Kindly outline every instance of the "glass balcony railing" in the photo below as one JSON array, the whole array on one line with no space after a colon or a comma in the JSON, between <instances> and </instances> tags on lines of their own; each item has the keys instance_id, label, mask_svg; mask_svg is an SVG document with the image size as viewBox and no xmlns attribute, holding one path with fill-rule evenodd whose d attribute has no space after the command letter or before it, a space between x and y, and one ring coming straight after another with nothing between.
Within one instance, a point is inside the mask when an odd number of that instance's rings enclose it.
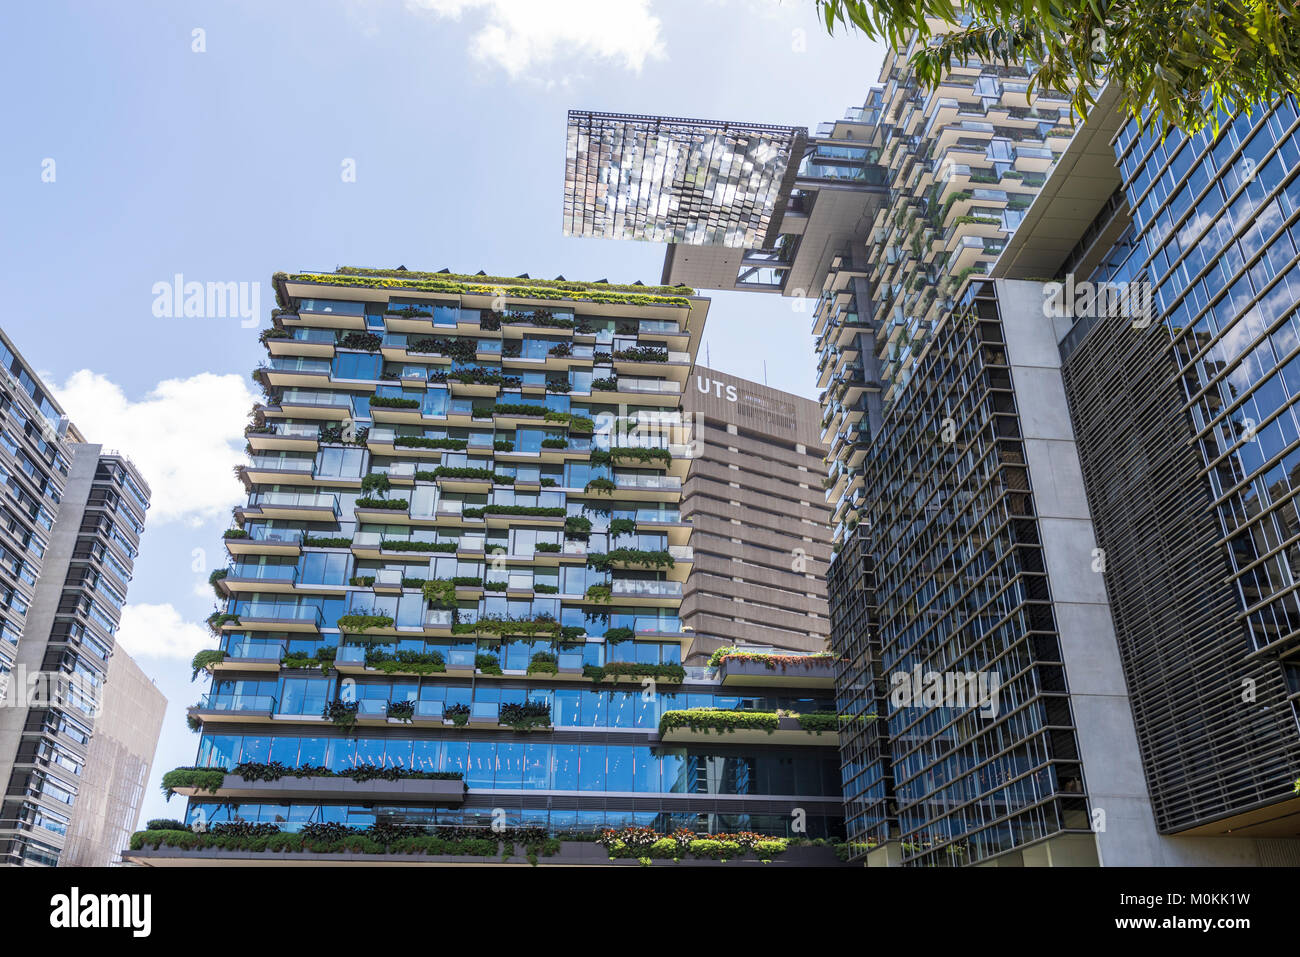
<instances>
[{"instance_id":1,"label":"glass balcony railing","mask_svg":"<svg viewBox=\"0 0 1300 957\"><path fill-rule=\"evenodd\" d=\"M582 652L578 651L567 651L558 653L557 658L557 665L560 670L565 671L581 671L584 664L584 656Z\"/></svg>"},{"instance_id":2,"label":"glass balcony railing","mask_svg":"<svg viewBox=\"0 0 1300 957\"><path fill-rule=\"evenodd\" d=\"M269 581L293 584L297 582L298 568L294 565L237 564L230 567L228 578L243 580Z\"/></svg>"},{"instance_id":3,"label":"glass balcony railing","mask_svg":"<svg viewBox=\"0 0 1300 957\"><path fill-rule=\"evenodd\" d=\"M289 372L297 372L329 375L331 368L331 360L323 358L299 357L274 357L270 360L269 367L272 371Z\"/></svg>"},{"instance_id":4,"label":"glass balcony railing","mask_svg":"<svg viewBox=\"0 0 1300 957\"><path fill-rule=\"evenodd\" d=\"M464 648L454 648L447 651L445 654L446 663L447 667L462 669L474 667L476 653L474 649Z\"/></svg>"},{"instance_id":5,"label":"glass balcony railing","mask_svg":"<svg viewBox=\"0 0 1300 957\"><path fill-rule=\"evenodd\" d=\"M476 701L471 704L471 720L483 722L499 722L499 714L500 704L496 702L488 702Z\"/></svg>"},{"instance_id":6,"label":"glass balcony railing","mask_svg":"<svg viewBox=\"0 0 1300 957\"><path fill-rule=\"evenodd\" d=\"M681 582L671 581L645 580L623 580L615 579L612 583L612 596L616 598L646 597L661 598L681 598L683 593L683 586Z\"/></svg>"},{"instance_id":7,"label":"glass balcony railing","mask_svg":"<svg viewBox=\"0 0 1300 957\"><path fill-rule=\"evenodd\" d=\"M237 712L261 712L274 713L276 704L276 697L267 695L251 695L232 693L209 693L200 698L199 710Z\"/></svg>"},{"instance_id":8,"label":"glass balcony railing","mask_svg":"<svg viewBox=\"0 0 1300 957\"><path fill-rule=\"evenodd\" d=\"M285 644L284 640L268 641L264 640L260 641L246 638L240 638L226 643L225 650L228 658L241 659L278 659L283 656Z\"/></svg>"},{"instance_id":9,"label":"glass balcony railing","mask_svg":"<svg viewBox=\"0 0 1300 957\"><path fill-rule=\"evenodd\" d=\"M403 579L402 571L398 569L379 569L375 575L375 585L386 587L401 587Z\"/></svg>"},{"instance_id":10,"label":"glass balcony railing","mask_svg":"<svg viewBox=\"0 0 1300 957\"><path fill-rule=\"evenodd\" d=\"M256 602L237 603L236 612L240 619L263 619L313 623L320 627L324 625L323 616L319 608L312 606L294 605L270 602Z\"/></svg>"},{"instance_id":11,"label":"glass balcony railing","mask_svg":"<svg viewBox=\"0 0 1300 957\"><path fill-rule=\"evenodd\" d=\"M358 717L381 718L387 718L388 701L380 699L361 699L357 701L358 707L357 713Z\"/></svg>"},{"instance_id":12,"label":"glass balcony railing","mask_svg":"<svg viewBox=\"0 0 1300 957\"><path fill-rule=\"evenodd\" d=\"M249 462L249 468L256 470L290 471L310 474L313 468L314 460L310 458L297 459L293 458L272 456L251 456Z\"/></svg>"},{"instance_id":13,"label":"glass balcony railing","mask_svg":"<svg viewBox=\"0 0 1300 957\"><path fill-rule=\"evenodd\" d=\"M426 609L424 613L423 623L425 627L450 627L453 623L453 618L454 612L450 609Z\"/></svg>"},{"instance_id":14,"label":"glass balcony railing","mask_svg":"<svg viewBox=\"0 0 1300 957\"><path fill-rule=\"evenodd\" d=\"M426 700L417 700L415 703L415 716L417 719L436 720L442 720L444 713L444 702L440 701Z\"/></svg>"},{"instance_id":15,"label":"glass balcony railing","mask_svg":"<svg viewBox=\"0 0 1300 957\"><path fill-rule=\"evenodd\" d=\"M267 528L263 525L254 525L248 531L248 537L246 541L261 542L269 542L269 544L290 545L297 545L303 541L304 531L299 528Z\"/></svg>"},{"instance_id":16,"label":"glass balcony railing","mask_svg":"<svg viewBox=\"0 0 1300 957\"><path fill-rule=\"evenodd\" d=\"M655 490L679 490L681 486L681 480L678 476L643 474L620 474L616 473L613 480L618 487L625 488L635 488Z\"/></svg>"},{"instance_id":17,"label":"glass balcony railing","mask_svg":"<svg viewBox=\"0 0 1300 957\"><path fill-rule=\"evenodd\" d=\"M336 333L332 330L305 328L297 328L292 331L292 341L316 344L334 344L336 340Z\"/></svg>"},{"instance_id":18,"label":"glass balcony railing","mask_svg":"<svg viewBox=\"0 0 1300 957\"><path fill-rule=\"evenodd\" d=\"M313 507L330 509L336 517L339 513L338 496L331 493L322 493L264 491L252 493L249 502L250 506Z\"/></svg>"},{"instance_id":19,"label":"glass balcony railing","mask_svg":"<svg viewBox=\"0 0 1300 957\"><path fill-rule=\"evenodd\" d=\"M366 646L360 645L350 645L339 648L335 660L337 664L364 665L366 657Z\"/></svg>"}]
</instances>

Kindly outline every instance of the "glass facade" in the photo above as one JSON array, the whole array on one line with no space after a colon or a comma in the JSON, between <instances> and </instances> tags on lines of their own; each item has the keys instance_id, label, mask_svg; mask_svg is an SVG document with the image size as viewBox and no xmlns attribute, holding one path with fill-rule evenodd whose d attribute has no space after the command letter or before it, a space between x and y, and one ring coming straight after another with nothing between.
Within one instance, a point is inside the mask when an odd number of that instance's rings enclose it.
<instances>
[{"instance_id":1,"label":"glass facade","mask_svg":"<svg viewBox=\"0 0 1300 957\"><path fill-rule=\"evenodd\" d=\"M573 111L569 112L564 207L564 234L754 249L764 246L791 159L800 154L807 130L799 128Z\"/></svg>"},{"instance_id":2,"label":"glass facade","mask_svg":"<svg viewBox=\"0 0 1300 957\"><path fill-rule=\"evenodd\" d=\"M249 500L225 538L232 561L216 583L225 600L211 623L220 636L208 691L189 714L201 730L196 766L234 771L242 764L321 770L341 783L311 800L246 801L200 792L189 796L190 819L269 822L291 831L306 823L392 821L427 825L480 823L494 807L556 831L643 820L712 829L743 822L781 837L802 827L796 808L809 815L809 836L838 836L843 828L835 750L787 737L760 742L663 740L664 715L685 711L778 714L834 713L831 694L769 681L761 688L726 688L714 673L682 666L693 636L679 621L684 581L694 565L690 526L680 514L686 456L679 404L690 366L689 337L705 302L686 297L625 297L639 314L611 318L580 292L546 309L508 288L504 311L493 312L490 296L467 294L435 307L391 288L348 284L364 301L347 308L307 291L332 279L313 275L310 282L292 277L280 288L283 309L263 338L275 358L332 344L333 355L307 404L293 362L263 371L265 398L250 427ZM463 801L428 799L360 808L345 774L457 775L467 788ZM305 465L290 478L265 466L283 452ZM305 449L279 449L287 436Z\"/></svg>"}]
</instances>

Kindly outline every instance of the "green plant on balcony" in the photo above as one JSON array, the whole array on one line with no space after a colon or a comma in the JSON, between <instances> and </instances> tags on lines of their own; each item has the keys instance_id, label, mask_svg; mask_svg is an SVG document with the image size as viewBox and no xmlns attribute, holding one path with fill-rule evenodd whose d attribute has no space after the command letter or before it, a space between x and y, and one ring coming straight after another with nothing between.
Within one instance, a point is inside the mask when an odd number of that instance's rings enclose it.
<instances>
[{"instance_id":1,"label":"green plant on balcony","mask_svg":"<svg viewBox=\"0 0 1300 957\"><path fill-rule=\"evenodd\" d=\"M592 526L591 520L582 516L567 516L565 521L564 530L567 536L577 538L586 536L590 534ZM555 550L559 550L558 544Z\"/></svg>"},{"instance_id":2,"label":"green plant on balcony","mask_svg":"<svg viewBox=\"0 0 1300 957\"><path fill-rule=\"evenodd\" d=\"M208 581L214 592L218 600L222 600L225 596L221 587L217 584L228 577L229 569L223 568L213 570L210 575Z\"/></svg>"},{"instance_id":3,"label":"green plant on balcony","mask_svg":"<svg viewBox=\"0 0 1300 957\"><path fill-rule=\"evenodd\" d=\"M409 724L414 718L415 714L415 701L411 700L404 700L402 701L392 701L388 702L386 710L386 716L390 719L396 719Z\"/></svg>"},{"instance_id":4,"label":"green plant on balcony","mask_svg":"<svg viewBox=\"0 0 1300 957\"><path fill-rule=\"evenodd\" d=\"M585 599L590 602L605 603L609 603L612 599L612 586L608 584L595 584L589 586L585 593Z\"/></svg>"},{"instance_id":5,"label":"green plant on balcony","mask_svg":"<svg viewBox=\"0 0 1300 957\"><path fill-rule=\"evenodd\" d=\"M423 309L413 305L407 305L397 308L390 307L385 310L387 315L410 319L411 318L433 318L433 314L430 310Z\"/></svg>"},{"instance_id":6,"label":"green plant on balcony","mask_svg":"<svg viewBox=\"0 0 1300 957\"><path fill-rule=\"evenodd\" d=\"M560 394L569 393L571 386L567 373L553 373L546 376L546 390L551 393Z\"/></svg>"},{"instance_id":7,"label":"green plant on balcony","mask_svg":"<svg viewBox=\"0 0 1300 957\"><path fill-rule=\"evenodd\" d=\"M269 340L274 339L285 339L292 338L292 333L286 329L276 327L272 327L262 330L259 334L259 341L264 344Z\"/></svg>"},{"instance_id":8,"label":"green plant on balcony","mask_svg":"<svg viewBox=\"0 0 1300 957\"><path fill-rule=\"evenodd\" d=\"M470 716L470 708L468 704L463 704L459 703L445 706L443 712L444 719L450 720L456 726L463 726L467 724Z\"/></svg>"},{"instance_id":9,"label":"green plant on balcony","mask_svg":"<svg viewBox=\"0 0 1300 957\"><path fill-rule=\"evenodd\" d=\"M490 409L493 415L511 416L543 417L549 419L552 414L545 405L529 403L498 403Z\"/></svg>"},{"instance_id":10,"label":"green plant on balcony","mask_svg":"<svg viewBox=\"0 0 1300 957\"><path fill-rule=\"evenodd\" d=\"M476 671L482 674L499 676L503 674L499 660L496 656L489 653L478 653L475 657L475 667Z\"/></svg>"},{"instance_id":11,"label":"green plant on balcony","mask_svg":"<svg viewBox=\"0 0 1300 957\"><path fill-rule=\"evenodd\" d=\"M575 322L572 318L556 316L553 311L546 309L536 309L531 314L519 313L508 313L505 320L508 324L527 324L539 327L558 328L572 328Z\"/></svg>"},{"instance_id":12,"label":"green plant on balcony","mask_svg":"<svg viewBox=\"0 0 1300 957\"><path fill-rule=\"evenodd\" d=\"M616 460L634 460L642 463L659 462L666 466L672 463L672 455L667 449L657 448L629 447L614 447L609 450L592 450L590 457L591 465L607 465Z\"/></svg>"},{"instance_id":13,"label":"green plant on balcony","mask_svg":"<svg viewBox=\"0 0 1300 957\"><path fill-rule=\"evenodd\" d=\"M592 391L617 391L617 379L612 377L594 378L591 384Z\"/></svg>"},{"instance_id":14,"label":"green plant on balcony","mask_svg":"<svg viewBox=\"0 0 1300 957\"><path fill-rule=\"evenodd\" d=\"M556 518L565 517L565 508L561 506L552 507L538 506L526 506L495 504L489 504L483 507L485 514L513 515Z\"/></svg>"},{"instance_id":15,"label":"green plant on balcony","mask_svg":"<svg viewBox=\"0 0 1300 957\"><path fill-rule=\"evenodd\" d=\"M654 362L658 363L667 362L669 357L668 351L664 349L646 346L638 346L616 351L612 355L615 360L643 362Z\"/></svg>"},{"instance_id":16,"label":"green plant on balcony","mask_svg":"<svg viewBox=\"0 0 1300 957\"><path fill-rule=\"evenodd\" d=\"M589 417L566 412L546 411L543 417L548 421L566 423L572 433L590 434L595 432L595 421Z\"/></svg>"},{"instance_id":17,"label":"green plant on balcony","mask_svg":"<svg viewBox=\"0 0 1300 957\"><path fill-rule=\"evenodd\" d=\"M219 610L213 612L206 620L210 630L215 633L219 632L223 625L228 623L239 624L239 616L235 614L225 613Z\"/></svg>"},{"instance_id":18,"label":"green plant on balcony","mask_svg":"<svg viewBox=\"0 0 1300 957\"><path fill-rule=\"evenodd\" d=\"M456 607L456 585L453 580L445 579L431 579L423 583L422 590L423 597L428 601L439 607L450 608Z\"/></svg>"},{"instance_id":19,"label":"green plant on balcony","mask_svg":"<svg viewBox=\"0 0 1300 957\"><path fill-rule=\"evenodd\" d=\"M473 622L458 623L452 627L453 634L474 634L493 635L497 637L533 637L539 634L554 633L559 625L553 617L540 615L532 619L485 616ZM562 635L565 629L560 629Z\"/></svg>"},{"instance_id":20,"label":"green plant on balcony","mask_svg":"<svg viewBox=\"0 0 1300 957\"><path fill-rule=\"evenodd\" d=\"M192 659L192 682L197 679L199 672L214 664L222 662L227 658L227 652L223 650L210 649L197 652Z\"/></svg>"},{"instance_id":21,"label":"green plant on balcony","mask_svg":"<svg viewBox=\"0 0 1300 957\"><path fill-rule=\"evenodd\" d=\"M391 489L391 484L388 474L381 472L371 472L362 478L360 484L360 490L363 494L368 493L375 493L380 498L385 498Z\"/></svg>"},{"instance_id":22,"label":"green plant on balcony","mask_svg":"<svg viewBox=\"0 0 1300 957\"><path fill-rule=\"evenodd\" d=\"M633 629L629 627L616 627L607 629L604 636L607 643L611 644L615 644L634 639L635 633Z\"/></svg>"},{"instance_id":23,"label":"green plant on balcony","mask_svg":"<svg viewBox=\"0 0 1300 957\"><path fill-rule=\"evenodd\" d=\"M584 488L584 492L606 495L613 495L617 488L616 484L608 478L599 477L591 479L587 482Z\"/></svg>"},{"instance_id":24,"label":"green plant on balcony","mask_svg":"<svg viewBox=\"0 0 1300 957\"><path fill-rule=\"evenodd\" d=\"M504 452L513 452L516 444L510 440L498 439L494 440L493 447L495 451Z\"/></svg>"},{"instance_id":25,"label":"green plant on balcony","mask_svg":"<svg viewBox=\"0 0 1300 957\"><path fill-rule=\"evenodd\" d=\"M190 788L200 791L216 794L223 784L226 771L220 768L198 767L180 767L164 773L161 782L161 788L168 801L178 788Z\"/></svg>"},{"instance_id":26,"label":"green plant on balcony","mask_svg":"<svg viewBox=\"0 0 1300 957\"><path fill-rule=\"evenodd\" d=\"M673 568L676 562L667 550L647 550L627 548L618 548L605 553L595 553L587 555L587 566L603 572L609 571L613 565L618 564L648 568Z\"/></svg>"},{"instance_id":27,"label":"green plant on balcony","mask_svg":"<svg viewBox=\"0 0 1300 957\"><path fill-rule=\"evenodd\" d=\"M349 579L349 583L354 586L366 588L372 587L376 579L374 575L362 575L360 576L354 576Z\"/></svg>"},{"instance_id":28,"label":"green plant on balcony","mask_svg":"<svg viewBox=\"0 0 1300 957\"><path fill-rule=\"evenodd\" d=\"M501 351L503 358L519 358L522 353L522 342L519 340L507 340L503 342Z\"/></svg>"},{"instance_id":29,"label":"green plant on balcony","mask_svg":"<svg viewBox=\"0 0 1300 957\"><path fill-rule=\"evenodd\" d=\"M357 350L372 353L379 352L382 345L382 336L374 333L351 331L338 336L336 344L339 348Z\"/></svg>"},{"instance_id":30,"label":"green plant on balcony","mask_svg":"<svg viewBox=\"0 0 1300 957\"><path fill-rule=\"evenodd\" d=\"M626 534L635 534L637 525L635 519L614 519L609 524L609 533L612 537L616 537Z\"/></svg>"},{"instance_id":31,"label":"green plant on balcony","mask_svg":"<svg viewBox=\"0 0 1300 957\"><path fill-rule=\"evenodd\" d=\"M393 628L394 620L391 616L379 614L353 613L339 617L336 624L339 629L345 632L364 633L372 628Z\"/></svg>"},{"instance_id":32,"label":"green plant on balcony","mask_svg":"<svg viewBox=\"0 0 1300 957\"><path fill-rule=\"evenodd\" d=\"M424 675L446 672L445 657L437 651L421 652L400 650L392 654L373 648L366 651L365 663L368 668L374 668L388 674L407 674Z\"/></svg>"},{"instance_id":33,"label":"green plant on balcony","mask_svg":"<svg viewBox=\"0 0 1300 957\"><path fill-rule=\"evenodd\" d=\"M549 702L536 702L531 701L520 703L504 703L500 705L498 721L500 725L509 727L517 731L524 731L540 727L549 727L551 723L551 707Z\"/></svg>"},{"instance_id":34,"label":"green plant on balcony","mask_svg":"<svg viewBox=\"0 0 1300 957\"><path fill-rule=\"evenodd\" d=\"M370 408L413 409L419 409L421 405L420 400L396 397L372 396L369 401Z\"/></svg>"},{"instance_id":35,"label":"green plant on balcony","mask_svg":"<svg viewBox=\"0 0 1300 957\"><path fill-rule=\"evenodd\" d=\"M551 347L548 351L548 357L565 358L572 356L572 347L570 343L562 342Z\"/></svg>"},{"instance_id":36,"label":"green plant on balcony","mask_svg":"<svg viewBox=\"0 0 1300 957\"><path fill-rule=\"evenodd\" d=\"M346 702L337 699L330 702L323 707L321 714L322 718L328 719L337 727L348 729L355 726L359 709L359 701Z\"/></svg>"},{"instance_id":37,"label":"green plant on balcony","mask_svg":"<svg viewBox=\"0 0 1300 957\"><path fill-rule=\"evenodd\" d=\"M546 477L542 477L538 484L542 487L555 487L559 484L554 478Z\"/></svg>"},{"instance_id":38,"label":"green plant on balcony","mask_svg":"<svg viewBox=\"0 0 1300 957\"><path fill-rule=\"evenodd\" d=\"M562 544L553 542L538 542L534 547L536 552L543 553L558 553L562 551Z\"/></svg>"},{"instance_id":39,"label":"green plant on balcony","mask_svg":"<svg viewBox=\"0 0 1300 957\"><path fill-rule=\"evenodd\" d=\"M281 666L285 668L296 669L318 668L323 675L328 675L332 669L337 649L330 647L320 647L314 656L310 656L300 651L286 653L281 660Z\"/></svg>"},{"instance_id":40,"label":"green plant on balcony","mask_svg":"<svg viewBox=\"0 0 1300 957\"><path fill-rule=\"evenodd\" d=\"M364 508L377 509L393 511L409 511L409 499L388 499L368 497L358 497L355 502L355 507L359 509Z\"/></svg>"},{"instance_id":41,"label":"green plant on balcony","mask_svg":"<svg viewBox=\"0 0 1300 957\"><path fill-rule=\"evenodd\" d=\"M352 544L352 540L350 538L338 536L308 536L303 539L304 546L311 547L336 548L350 548Z\"/></svg>"},{"instance_id":42,"label":"green plant on balcony","mask_svg":"<svg viewBox=\"0 0 1300 957\"><path fill-rule=\"evenodd\" d=\"M536 594L557 594L559 590L558 586L535 583L533 589Z\"/></svg>"},{"instance_id":43,"label":"green plant on balcony","mask_svg":"<svg viewBox=\"0 0 1300 957\"><path fill-rule=\"evenodd\" d=\"M438 466L433 472L425 472L424 475L430 475L435 478L439 477L493 481L496 474L490 469L471 467Z\"/></svg>"},{"instance_id":44,"label":"green plant on balcony","mask_svg":"<svg viewBox=\"0 0 1300 957\"><path fill-rule=\"evenodd\" d=\"M833 662L834 656L825 652L806 655L785 655L773 653L746 651L729 646L716 649L711 655L707 663L708 667L715 669L728 661L745 661L763 664L769 670L787 670L801 668L805 669Z\"/></svg>"},{"instance_id":45,"label":"green plant on balcony","mask_svg":"<svg viewBox=\"0 0 1300 957\"><path fill-rule=\"evenodd\" d=\"M532 654L526 674L558 674L558 657L554 652L540 651Z\"/></svg>"},{"instance_id":46,"label":"green plant on balcony","mask_svg":"<svg viewBox=\"0 0 1300 957\"><path fill-rule=\"evenodd\" d=\"M691 709L665 711L660 718L659 727L660 733L680 728L702 733L732 733L738 730L761 730L769 734L775 732L779 725L779 715L774 712L764 712L729 710L709 708L695 708Z\"/></svg>"},{"instance_id":47,"label":"green plant on balcony","mask_svg":"<svg viewBox=\"0 0 1300 957\"><path fill-rule=\"evenodd\" d=\"M454 553L459 546L454 542L433 542L398 540L381 540L380 546L381 550L393 551Z\"/></svg>"},{"instance_id":48,"label":"green plant on balcony","mask_svg":"<svg viewBox=\"0 0 1300 957\"><path fill-rule=\"evenodd\" d=\"M463 507L461 511L461 515L463 519L482 519L486 513L485 507Z\"/></svg>"},{"instance_id":49,"label":"green plant on balcony","mask_svg":"<svg viewBox=\"0 0 1300 957\"><path fill-rule=\"evenodd\" d=\"M227 540L236 539L247 539L251 536L247 530L240 528L228 528L223 533L223 538Z\"/></svg>"},{"instance_id":50,"label":"green plant on balcony","mask_svg":"<svg viewBox=\"0 0 1300 957\"><path fill-rule=\"evenodd\" d=\"M568 443L567 439L560 437L544 438L541 443L541 447L547 449L564 449L568 447Z\"/></svg>"},{"instance_id":51,"label":"green plant on balcony","mask_svg":"<svg viewBox=\"0 0 1300 957\"><path fill-rule=\"evenodd\" d=\"M446 450L464 450L468 444L468 440L444 437L434 438L419 436L407 436L399 435L394 438L393 445L402 447L423 448Z\"/></svg>"},{"instance_id":52,"label":"green plant on balcony","mask_svg":"<svg viewBox=\"0 0 1300 957\"><path fill-rule=\"evenodd\" d=\"M503 581L501 582L484 582L483 587L486 591L501 592L506 591L508 587L508 583Z\"/></svg>"},{"instance_id":53,"label":"green plant on balcony","mask_svg":"<svg viewBox=\"0 0 1300 957\"><path fill-rule=\"evenodd\" d=\"M588 665L583 668L583 676L598 682L609 681L619 677L628 677L651 678L669 683L681 683L685 678L685 670L682 666L674 664L643 664L632 662L612 662L602 666ZM619 639L611 641L607 631L606 637L607 643L618 643ZM621 629L611 629L618 632Z\"/></svg>"}]
</instances>

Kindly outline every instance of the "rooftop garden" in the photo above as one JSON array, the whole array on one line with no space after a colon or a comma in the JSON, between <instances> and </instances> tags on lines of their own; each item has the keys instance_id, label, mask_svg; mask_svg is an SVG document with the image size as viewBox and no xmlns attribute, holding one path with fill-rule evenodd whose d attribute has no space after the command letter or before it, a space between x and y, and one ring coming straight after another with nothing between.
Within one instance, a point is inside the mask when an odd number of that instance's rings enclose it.
<instances>
[{"instance_id":1,"label":"rooftop garden","mask_svg":"<svg viewBox=\"0 0 1300 957\"><path fill-rule=\"evenodd\" d=\"M389 272L355 274L340 271L335 273L275 273L273 280L359 288L391 289L464 295L496 296L503 287L508 287L510 297L559 301L568 300L610 304L643 305L661 305L690 308L693 291L671 286L663 292L628 292L628 288L640 290L652 287L611 287L607 285L559 283L552 281L480 276L458 276L451 274L424 274Z\"/></svg>"}]
</instances>

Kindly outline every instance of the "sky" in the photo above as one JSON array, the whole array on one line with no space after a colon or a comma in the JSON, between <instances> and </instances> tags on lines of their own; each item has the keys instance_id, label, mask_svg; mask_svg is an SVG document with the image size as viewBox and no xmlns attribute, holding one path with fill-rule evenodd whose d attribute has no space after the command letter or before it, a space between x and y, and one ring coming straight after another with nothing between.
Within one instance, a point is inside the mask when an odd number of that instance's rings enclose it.
<instances>
[{"instance_id":1,"label":"sky","mask_svg":"<svg viewBox=\"0 0 1300 957\"><path fill-rule=\"evenodd\" d=\"M0 150L0 279L8 305L0 322L89 439L130 454L152 486L153 505L118 639L170 700L141 819L180 815L182 798L166 805L157 784L164 770L194 763L197 739L185 726L184 711L206 689L190 680L189 658L216 643L202 622L215 605L207 574L226 563L220 536L243 493L231 470L241 459L248 412L260 395L247 374L266 356L255 336L270 321L272 273L353 265L658 283L665 247L656 244L563 237L561 223L566 110L581 109L814 126L862 103L880 68L882 49L858 36L826 37L811 0L280 0L43 2L0 7L0 54L5 140ZM809 304L774 296L715 292L699 360L714 368L816 398ZM155 285L183 281L247 283L251 318L172 318L157 314Z\"/></svg>"}]
</instances>

